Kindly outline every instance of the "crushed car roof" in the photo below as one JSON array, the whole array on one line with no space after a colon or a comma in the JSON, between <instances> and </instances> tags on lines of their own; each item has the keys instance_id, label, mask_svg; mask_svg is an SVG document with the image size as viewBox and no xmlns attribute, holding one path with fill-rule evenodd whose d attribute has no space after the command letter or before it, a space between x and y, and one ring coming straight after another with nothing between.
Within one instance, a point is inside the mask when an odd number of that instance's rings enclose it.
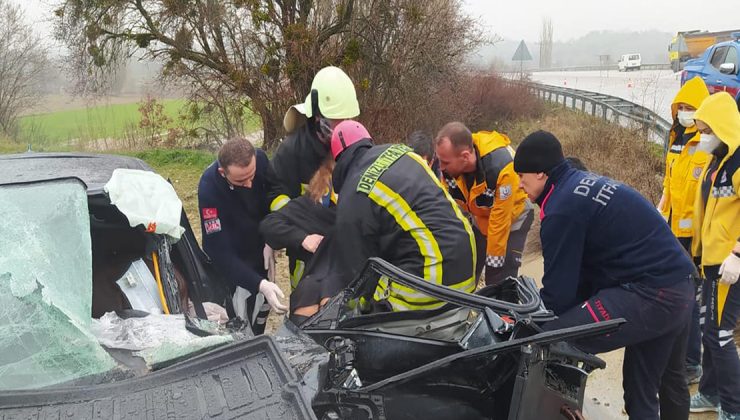
<instances>
[{"instance_id":1,"label":"crushed car roof","mask_svg":"<svg viewBox=\"0 0 740 420\"><path fill-rule=\"evenodd\" d=\"M73 177L78 178L87 185L88 194L96 194L102 192L104 186L111 177L114 170L118 168L136 169L152 171L150 167L140 159L131 157L112 155L76 153L43 153L29 152L29 153L6 155L0 155L0 185L5 184L31 182Z\"/></svg>"}]
</instances>

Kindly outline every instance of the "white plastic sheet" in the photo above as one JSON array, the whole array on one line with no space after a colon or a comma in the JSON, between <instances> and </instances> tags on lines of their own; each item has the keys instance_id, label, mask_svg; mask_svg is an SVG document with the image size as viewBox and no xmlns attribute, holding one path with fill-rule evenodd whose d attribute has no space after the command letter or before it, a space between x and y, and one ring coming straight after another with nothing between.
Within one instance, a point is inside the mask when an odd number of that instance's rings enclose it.
<instances>
[{"instance_id":1,"label":"white plastic sheet","mask_svg":"<svg viewBox=\"0 0 740 420\"><path fill-rule=\"evenodd\" d=\"M139 351L136 354L144 358L148 365L184 355L205 348L233 341L233 337L229 335L217 335L205 337L200 337L191 333L186 329L184 315L180 314L173 315L151 314L145 317L123 319L113 312L108 312L98 320L93 320L92 329L100 344L109 348L125 349ZM214 329L218 329L217 323L213 323ZM204 320L200 322L210 322Z\"/></svg>"},{"instance_id":2,"label":"white plastic sheet","mask_svg":"<svg viewBox=\"0 0 740 420\"><path fill-rule=\"evenodd\" d=\"M129 224L133 227L141 225L159 234L165 234L177 240L181 237L184 230L180 225L182 209L182 203L171 184L158 174L148 171L118 168L114 171L111 178L103 189L109 194L111 202L128 218Z\"/></svg>"}]
</instances>

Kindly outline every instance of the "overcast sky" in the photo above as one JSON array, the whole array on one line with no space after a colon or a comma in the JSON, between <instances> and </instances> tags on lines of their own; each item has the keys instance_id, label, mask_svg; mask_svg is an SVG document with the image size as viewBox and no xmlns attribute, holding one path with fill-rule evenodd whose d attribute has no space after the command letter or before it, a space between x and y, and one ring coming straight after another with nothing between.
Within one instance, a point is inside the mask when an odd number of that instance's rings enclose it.
<instances>
[{"instance_id":1,"label":"overcast sky","mask_svg":"<svg viewBox=\"0 0 740 420\"><path fill-rule=\"evenodd\" d=\"M508 39L534 41L538 39L543 17L550 17L553 22L555 41L566 41L583 35L594 30L635 31L656 30L673 33L681 30L701 29L713 31L717 30L740 29L739 0L713 0L701 6L696 0L541 0L463 0L467 13L479 18L486 31L498 34ZM23 6L29 20L34 23L42 35L49 35L49 8L45 5L56 2L52 0L9 0Z\"/></svg>"},{"instance_id":2,"label":"overcast sky","mask_svg":"<svg viewBox=\"0 0 740 420\"><path fill-rule=\"evenodd\" d=\"M553 23L555 41L565 41L579 37L594 30L634 31L657 30L673 33L682 30L698 29L715 31L719 30L740 29L739 0L716 0L708 1L703 4L695 0L563 0L463 0L467 11L474 16L480 16L480 20L486 29L509 39L533 41L538 39L543 17L550 17Z\"/></svg>"}]
</instances>

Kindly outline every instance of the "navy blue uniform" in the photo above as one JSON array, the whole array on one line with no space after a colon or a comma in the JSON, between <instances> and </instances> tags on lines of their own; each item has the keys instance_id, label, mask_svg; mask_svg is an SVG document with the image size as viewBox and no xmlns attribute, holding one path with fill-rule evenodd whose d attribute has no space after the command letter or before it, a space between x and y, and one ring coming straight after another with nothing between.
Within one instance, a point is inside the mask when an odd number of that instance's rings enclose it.
<instances>
[{"instance_id":1,"label":"navy blue uniform","mask_svg":"<svg viewBox=\"0 0 740 420\"><path fill-rule=\"evenodd\" d=\"M548 330L623 317L628 323L615 333L578 342L578 346L591 353L600 353L626 346L623 370L626 409L631 418L647 419L658 418L659 405L656 395L661 391L660 409L663 418L688 418L688 395L683 374L687 328L693 296L694 265L652 204L631 188L611 179L575 169L567 162L562 162L550 172L544 191L537 201L541 208L541 238L545 267L541 296L546 306L558 315L559 319L545 325ZM680 389L660 390L661 384L675 384L680 388L679 381L684 386Z\"/></svg>"},{"instance_id":2,"label":"navy blue uniform","mask_svg":"<svg viewBox=\"0 0 740 420\"><path fill-rule=\"evenodd\" d=\"M256 149L256 172L251 188L239 187L231 187L225 178L218 173L218 162L212 163L204 172L199 182L198 193L199 212L201 217L202 239L203 248L213 262L223 281L227 282L232 294L238 285L250 292L253 298L258 294L260 280L267 279L267 274L264 265L263 251L265 243L259 232L259 224L269 211L267 196L267 174L269 162L266 155L262 150ZM259 328L255 328L255 333L259 333ZM254 305L253 299L248 305Z\"/></svg>"}]
</instances>

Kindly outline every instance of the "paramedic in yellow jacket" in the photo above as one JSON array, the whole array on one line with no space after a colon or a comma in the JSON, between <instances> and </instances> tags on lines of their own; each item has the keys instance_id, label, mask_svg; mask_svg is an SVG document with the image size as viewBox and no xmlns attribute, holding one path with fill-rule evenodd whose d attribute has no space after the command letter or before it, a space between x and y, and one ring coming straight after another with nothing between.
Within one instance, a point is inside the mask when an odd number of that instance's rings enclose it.
<instances>
[{"instance_id":1,"label":"paramedic in yellow jacket","mask_svg":"<svg viewBox=\"0 0 740 420\"><path fill-rule=\"evenodd\" d=\"M486 268L485 279L487 285L496 285L509 276L517 276L527 233L533 221L533 207L519 186L519 178L513 168L514 151L507 136L494 131L490 132L483 131L472 134L466 126L459 122L451 122L444 126L437 135L435 142L436 152L444 179L443 183L457 203L474 218L476 227L477 259L476 276L480 276L484 263Z\"/></svg>"},{"instance_id":2,"label":"paramedic in yellow jacket","mask_svg":"<svg viewBox=\"0 0 740 420\"><path fill-rule=\"evenodd\" d=\"M710 160L702 174L696 201L694 226L698 230L693 242L695 250L701 254L701 265L705 279L703 289L703 297L706 307L703 338L704 350L702 364L704 372L699 384L699 392L691 398L691 412L720 411L719 419L740 419L740 361L733 336L734 330L740 317L740 288L736 285L740 268L740 117L735 100L727 92L720 92L708 97L697 110L695 116L696 125L702 136L698 148L711 154Z\"/></svg>"},{"instance_id":3,"label":"paramedic in yellow jacket","mask_svg":"<svg viewBox=\"0 0 740 420\"><path fill-rule=\"evenodd\" d=\"M709 158L709 154L697 149L700 137L694 121L695 111L710 94L702 78L696 77L686 82L675 97L671 106L673 125L670 131L662 196L658 209L670 225L673 233L687 252L691 253L691 246L693 231L692 224L696 191L702 171ZM690 384L697 383L702 374L701 365L700 305L695 304L693 308L686 357L686 377Z\"/></svg>"}]
</instances>

